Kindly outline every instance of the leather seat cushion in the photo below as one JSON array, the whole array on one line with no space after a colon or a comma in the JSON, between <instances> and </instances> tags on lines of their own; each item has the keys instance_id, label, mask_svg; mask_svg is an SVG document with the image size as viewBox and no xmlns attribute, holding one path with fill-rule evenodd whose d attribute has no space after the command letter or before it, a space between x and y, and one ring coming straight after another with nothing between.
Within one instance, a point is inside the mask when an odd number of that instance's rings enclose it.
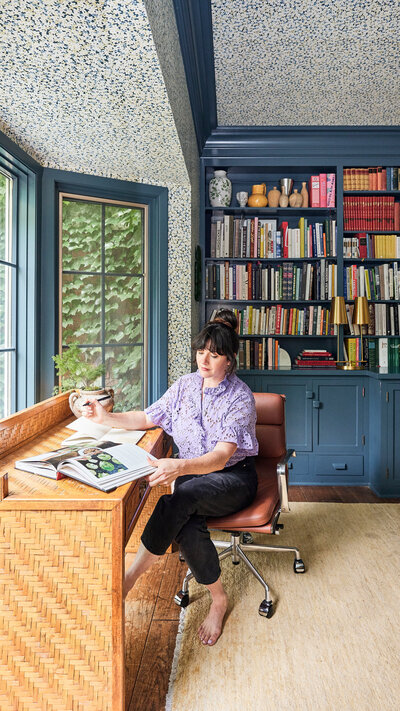
<instances>
[{"instance_id":1,"label":"leather seat cushion","mask_svg":"<svg viewBox=\"0 0 400 711\"><path fill-rule=\"evenodd\" d=\"M221 517L208 519L207 524L209 528L213 529L234 530L247 531L253 528L266 526L269 529L264 532L270 532L269 525L279 507L279 495L276 469L279 458L271 459L266 459L258 456L255 462L258 478L258 488L256 496L253 502L247 507L236 513Z\"/></svg>"}]
</instances>

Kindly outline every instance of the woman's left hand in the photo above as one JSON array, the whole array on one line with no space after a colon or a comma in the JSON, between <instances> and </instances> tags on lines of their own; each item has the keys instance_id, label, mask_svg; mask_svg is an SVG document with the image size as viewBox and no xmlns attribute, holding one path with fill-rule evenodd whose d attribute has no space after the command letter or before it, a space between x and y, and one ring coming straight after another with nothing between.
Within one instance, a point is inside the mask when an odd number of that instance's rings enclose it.
<instances>
[{"instance_id":1,"label":"woman's left hand","mask_svg":"<svg viewBox=\"0 0 400 711\"><path fill-rule=\"evenodd\" d=\"M182 474L182 464L181 460L172 458L163 458L155 460L148 458L148 463L152 466L156 468L156 471L147 477L146 477L151 487L158 485L169 485L178 477Z\"/></svg>"}]
</instances>

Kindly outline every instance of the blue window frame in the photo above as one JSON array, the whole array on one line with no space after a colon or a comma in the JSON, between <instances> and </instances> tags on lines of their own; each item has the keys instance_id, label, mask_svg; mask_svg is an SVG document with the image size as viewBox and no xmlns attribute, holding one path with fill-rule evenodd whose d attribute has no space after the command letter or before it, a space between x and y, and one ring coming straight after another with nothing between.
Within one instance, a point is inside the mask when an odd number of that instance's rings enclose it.
<instances>
[{"instance_id":1,"label":"blue window frame","mask_svg":"<svg viewBox=\"0 0 400 711\"><path fill-rule=\"evenodd\" d=\"M4 136L0 134L0 179L2 190L2 213L0 217L0 352L0 418L35 403L37 392L36 354L37 348L37 310L36 305L37 273L37 176L41 169L27 157L28 161L33 164L33 170L19 157L23 153Z\"/></svg>"},{"instance_id":2,"label":"blue window frame","mask_svg":"<svg viewBox=\"0 0 400 711\"><path fill-rule=\"evenodd\" d=\"M56 383L52 356L59 351L59 311L60 297L58 236L59 230L59 196L64 193L81 196L145 205L148 213L148 258L147 262L148 282L147 310L148 314L146 335L147 343L147 381L144 402L153 402L167 389L168 303L168 192L166 188L61 171L44 169L42 184L42 214L41 317L40 362L41 366L40 399L49 398Z\"/></svg>"}]
</instances>

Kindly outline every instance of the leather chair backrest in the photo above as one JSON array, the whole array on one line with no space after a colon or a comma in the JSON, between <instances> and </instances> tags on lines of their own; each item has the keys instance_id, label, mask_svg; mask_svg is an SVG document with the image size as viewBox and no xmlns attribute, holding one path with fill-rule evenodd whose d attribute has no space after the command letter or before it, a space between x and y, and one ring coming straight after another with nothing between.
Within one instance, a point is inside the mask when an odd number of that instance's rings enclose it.
<instances>
[{"instance_id":1,"label":"leather chair backrest","mask_svg":"<svg viewBox=\"0 0 400 711\"><path fill-rule=\"evenodd\" d=\"M266 458L280 458L286 451L285 416L285 396L273 393L254 393L257 414L256 433L259 445L259 457Z\"/></svg>"}]
</instances>

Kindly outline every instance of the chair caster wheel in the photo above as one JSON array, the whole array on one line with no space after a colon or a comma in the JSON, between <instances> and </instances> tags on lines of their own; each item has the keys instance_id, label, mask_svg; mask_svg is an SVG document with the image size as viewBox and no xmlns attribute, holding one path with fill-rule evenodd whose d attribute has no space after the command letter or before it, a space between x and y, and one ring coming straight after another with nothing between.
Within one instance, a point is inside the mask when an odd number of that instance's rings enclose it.
<instances>
[{"instance_id":1,"label":"chair caster wheel","mask_svg":"<svg viewBox=\"0 0 400 711\"><path fill-rule=\"evenodd\" d=\"M268 601L264 599L261 603L258 611L260 615L267 618L271 618L274 612L273 605L272 601Z\"/></svg>"},{"instance_id":2,"label":"chair caster wheel","mask_svg":"<svg viewBox=\"0 0 400 711\"><path fill-rule=\"evenodd\" d=\"M249 544L253 543L253 539L252 534L244 532L242 536L242 542L245 544Z\"/></svg>"},{"instance_id":3,"label":"chair caster wheel","mask_svg":"<svg viewBox=\"0 0 400 711\"><path fill-rule=\"evenodd\" d=\"M305 573L305 566L303 561L301 560L303 559L296 559L295 558L293 568L294 566L294 572L297 573Z\"/></svg>"},{"instance_id":4,"label":"chair caster wheel","mask_svg":"<svg viewBox=\"0 0 400 711\"><path fill-rule=\"evenodd\" d=\"M185 562L185 559L182 553L180 551L179 554L179 561L181 562Z\"/></svg>"},{"instance_id":5,"label":"chair caster wheel","mask_svg":"<svg viewBox=\"0 0 400 711\"><path fill-rule=\"evenodd\" d=\"M189 593L187 592L183 592L181 589L174 597L174 602L179 606L183 608L187 607L189 603Z\"/></svg>"}]
</instances>

